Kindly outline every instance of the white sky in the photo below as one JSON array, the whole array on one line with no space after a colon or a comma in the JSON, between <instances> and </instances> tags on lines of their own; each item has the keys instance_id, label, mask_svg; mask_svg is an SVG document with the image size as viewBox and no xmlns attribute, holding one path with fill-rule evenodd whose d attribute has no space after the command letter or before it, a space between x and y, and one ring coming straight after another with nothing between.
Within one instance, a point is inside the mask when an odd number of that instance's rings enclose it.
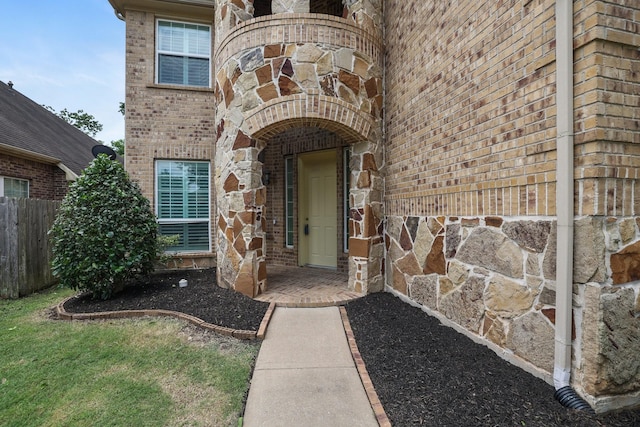
<instances>
[{"instance_id":1,"label":"white sky","mask_svg":"<svg viewBox=\"0 0 640 427\"><path fill-rule=\"evenodd\" d=\"M15 89L39 104L50 106L59 111L65 108L72 112L81 110L94 116L103 126L103 130L95 138L104 142L124 138L124 119L118 111L119 103L125 101L125 23L117 19L108 0L0 0L0 81L7 83L12 80Z\"/></svg>"}]
</instances>

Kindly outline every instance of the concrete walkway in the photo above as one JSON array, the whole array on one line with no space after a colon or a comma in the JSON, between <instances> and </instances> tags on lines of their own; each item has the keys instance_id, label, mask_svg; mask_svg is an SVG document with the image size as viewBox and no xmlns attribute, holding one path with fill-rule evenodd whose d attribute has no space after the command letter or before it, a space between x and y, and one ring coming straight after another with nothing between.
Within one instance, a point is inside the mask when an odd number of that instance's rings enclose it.
<instances>
[{"instance_id":1,"label":"concrete walkway","mask_svg":"<svg viewBox=\"0 0 640 427\"><path fill-rule=\"evenodd\" d=\"M338 307L312 308L292 308L278 307L274 312L256 362L244 416L244 427L269 426L285 427L290 426L321 426L378 427L377 422L352 358L342 323Z\"/></svg>"}]
</instances>

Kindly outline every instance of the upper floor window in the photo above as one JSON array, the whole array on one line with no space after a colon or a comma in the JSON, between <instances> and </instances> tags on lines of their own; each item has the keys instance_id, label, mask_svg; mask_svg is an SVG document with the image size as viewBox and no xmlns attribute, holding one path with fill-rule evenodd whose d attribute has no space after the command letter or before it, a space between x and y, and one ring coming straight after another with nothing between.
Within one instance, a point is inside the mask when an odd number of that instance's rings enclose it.
<instances>
[{"instance_id":1,"label":"upper floor window","mask_svg":"<svg viewBox=\"0 0 640 427\"><path fill-rule=\"evenodd\" d=\"M342 17L344 12L345 7L342 0L295 0L291 1L286 5L278 4L272 7L272 0L253 0L254 12L254 17L266 16L275 13L282 13L305 12L334 15ZM304 9L308 6L308 10Z\"/></svg>"},{"instance_id":2,"label":"upper floor window","mask_svg":"<svg viewBox=\"0 0 640 427\"><path fill-rule=\"evenodd\" d=\"M258 17L271 15L272 11L271 0L254 0L253 4L254 6L254 17Z\"/></svg>"},{"instance_id":3,"label":"upper floor window","mask_svg":"<svg viewBox=\"0 0 640 427\"><path fill-rule=\"evenodd\" d=\"M29 198L29 181L21 179L0 176L0 196L8 197L25 198Z\"/></svg>"},{"instance_id":4,"label":"upper floor window","mask_svg":"<svg viewBox=\"0 0 640 427\"><path fill-rule=\"evenodd\" d=\"M310 13L319 13L342 17L343 16L344 6L342 0L310 0Z\"/></svg>"},{"instance_id":5,"label":"upper floor window","mask_svg":"<svg viewBox=\"0 0 640 427\"><path fill-rule=\"evenodd\" d=\"M168 84L210 87L210 72L211 30L210 26L171 21L157 20L157 37L156 80L158 84Z\"/></svg>"}]
</instances>

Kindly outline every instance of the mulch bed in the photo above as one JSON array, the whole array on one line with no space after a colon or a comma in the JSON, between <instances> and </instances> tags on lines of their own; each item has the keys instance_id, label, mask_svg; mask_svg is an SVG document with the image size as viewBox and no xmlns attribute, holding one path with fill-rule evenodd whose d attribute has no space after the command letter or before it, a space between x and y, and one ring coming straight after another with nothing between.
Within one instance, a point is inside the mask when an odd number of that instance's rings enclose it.
<instances>
[{"instance_id":1,"label":"mulch bed","mask_svg":"<svg viewBox=\"0 0 640 427\"><path fill-rule=\"evenodd\" d=\"M377 293L347 303L346 309L361 354L380 400L393 426L552 426L596 426L625 427L640 426L640 410L594 416L562 407L553 397L554 387L503 360L490 350L448 327L441 325L439 321L388 293ZM234 329L257 330L269 305L215 285L215 270L191 270L155 274L105 301L93 300L88 296L70 300L64 305L67 312L80 313L136 309L166 309L196 316L209 323ZM183 278L188 280L187 288L179 288L178 281Z\"/></svg>"},{"instance_id":2,"label":"mulch bed","mask_svg":"<svg viewBox=\"0 0 640 427\"><path fill-rule=\"evenodd\" d=\"M350 302L345 306L362 357L380 400L393 426L560 426L602 426L623 427L640 426L640 410L622 412L596 416L565 408L554 399L552 386L503 360L492 351L450 328L442 325L439 321L388 293L378 293Z\"/></svg>"},{"instance_id":3,"label":"mulch bed","mask_svg":"<svg viewBox=\"0 0 640 427\"><path fill-rule=\"evenodd\" d=\"M232 290L221 288L216 285L215 269L185 270L154 273L145 279L130 283L125 289L108 300L96 300L87 295L72 299L65 303L64 308L71 313L85 313L126 310L159 309L170 310L192 315L212 324L234 329L257 331L268 307L268 303L256 301ZM187 287L179 288L180 279L187 279Z\"/></svg>"}]
</instances>

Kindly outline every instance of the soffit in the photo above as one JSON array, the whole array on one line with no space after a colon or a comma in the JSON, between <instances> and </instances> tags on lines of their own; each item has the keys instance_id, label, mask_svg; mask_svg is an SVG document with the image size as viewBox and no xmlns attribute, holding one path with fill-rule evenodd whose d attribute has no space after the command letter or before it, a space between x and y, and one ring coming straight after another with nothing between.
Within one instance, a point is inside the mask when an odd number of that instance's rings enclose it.
<instances>
[{"instance_id":1,"label":"soffit","mask_svg":"<svg viewBox=\"0 0 640 427\"><path fill-rule=\"evenodd\" d=\"M212 22L214 17L214 0L108 0L116 14L126 18L126 11L131 10L150 11L161 14L173 15L188 18L196 18L205 19Z\"/></svg>"}]
</instances>

